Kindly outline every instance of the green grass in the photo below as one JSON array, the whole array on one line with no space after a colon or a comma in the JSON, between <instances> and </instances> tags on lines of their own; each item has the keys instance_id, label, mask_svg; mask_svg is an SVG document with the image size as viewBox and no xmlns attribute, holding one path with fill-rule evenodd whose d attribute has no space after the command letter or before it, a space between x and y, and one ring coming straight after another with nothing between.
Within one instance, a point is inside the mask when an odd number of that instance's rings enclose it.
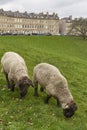
<instances>
[{"instance_id":1,"label":"green grass","mask_svg":"<svg viewBox=\"0 0 87 130\"><path fill-rule=\"evenodd\" d=\"M28 93L25 98L24 100L20 100L19 97L19 90L20 89L16 88L14 93L11 92L7 89L4 74L0 72L0 130L87 130L87 41L82 40L80 37L70 37L48 36L1 36L0 39L0 60L5 51L14 51L20 54L25 60L28 67L30 77L32 80L33 70L34 66L38 64L38 63L45 62L52 64L59 68L61 72L67 79L69 86L69 88L78 106L78 109L73 117L68 119L64 117L62 112L62 108L58 108L56 105L56 102L54 98L51 99L48 105L45 104L44 101L46 94L39 91L39 97L37 98L33 96L34 92L33 88L31 87L29 88ZM0 65L0 70L1 68L1 63Z\"/></svg>"}]
</instances>

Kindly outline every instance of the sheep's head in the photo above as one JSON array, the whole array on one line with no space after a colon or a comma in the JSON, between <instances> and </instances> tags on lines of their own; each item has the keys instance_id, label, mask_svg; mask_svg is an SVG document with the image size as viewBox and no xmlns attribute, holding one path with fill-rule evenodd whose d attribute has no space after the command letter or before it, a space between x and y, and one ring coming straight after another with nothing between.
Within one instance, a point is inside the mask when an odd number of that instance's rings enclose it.
<instances>
[{"instance_id":1,"label":"sheep's head","mask_svg":"<svg viewBox=\"0 0 87 130\"><path fill-rule=\"evenodd\" d=\"M69 118L72 117L77 109L77 106L75 102L73 101L71 101L71 102L67 104L65 109L63 109L63 113L65 117Z\"/></svg>"},{"instance_id":2,"label":"sheep's head","mask_svg":"<svg viewBox=\"0 0 87 130\"><path fill-rule=\"evenodd\" d=\"M30 85L33 86L32 81L27 77L22 78L20 81L19 79L19 84L18 82L20 89L20 98L22 98L27 94L28 88Z\"/></svg>"}]
</instances>

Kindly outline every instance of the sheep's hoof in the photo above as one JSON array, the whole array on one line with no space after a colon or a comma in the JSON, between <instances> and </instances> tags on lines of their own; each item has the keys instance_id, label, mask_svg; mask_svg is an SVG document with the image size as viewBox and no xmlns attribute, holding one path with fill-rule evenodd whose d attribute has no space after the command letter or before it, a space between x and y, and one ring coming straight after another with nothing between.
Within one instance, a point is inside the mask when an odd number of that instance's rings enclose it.
<instances>
[{"instance_id":1,"label":"sheep's hoof","mask_svg":"<svg viewBox=\"0 0 87 130\"><path fill-rule=\"evenodd\" d=\"M9 90L11 86L8 84L6 85Z\"/></svg>"},{"instance_id":2,"label":"sheep's hoof","mask_svg":"<svg viewBox=\"0 0 87 130\"><path fill-rule=\"evenodd\" d=\"M14 86L10 86L10 89L13 93L14 91Z\"/></svg>"},{"instance_id":3,"label":"sheep's hoof","mask_svg":"<svg viewBox=\"0 0 87 130\"><path fill-rule=\"evenodd\" d=\"M46 99L44 100L45 104L48 104L48 101Z\"/></svg>"},{"instance_id":4,"label":"sheep's hoof","mask_svg":"<svg viewBox=\"0 0 87 130\"><path fill-rule=\"evenodd\" d=\"M39 96L36 92L34 95L34 96L38 97Z\"/></svg>"},{"instance_id":5,"label":"sheep's hoof","mask_svg":"<svg viewBox=\"0 0 87 130\"><path fill-rule=\"evenodd\" d=\"M14 89L11 89L12 92L14 92Z\"/></svg>"},{"instance_id":6,"label":"sheep's hoof","mask_svg":"<svg viewBox=\"0 0 87 130\"><path fill-rule=\"evenodd\" d=\"M25 98L22 96L21 95L19 99L23 100Z\"/></svg>"}]
</instances>

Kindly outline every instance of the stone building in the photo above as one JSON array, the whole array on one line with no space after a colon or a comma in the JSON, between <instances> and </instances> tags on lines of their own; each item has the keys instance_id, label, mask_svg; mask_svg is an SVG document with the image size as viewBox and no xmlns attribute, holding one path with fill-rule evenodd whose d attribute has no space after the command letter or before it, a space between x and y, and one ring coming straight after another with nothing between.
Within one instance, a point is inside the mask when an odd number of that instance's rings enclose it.
<instances>
[{"instance_id":1,"label":"stone building","mask_svg":"<svg viewBox=\"0 0 87 130\"><path fill-rule=\"evenodd\" d=\"M2 9L0 9L0 34L8 33L13 34L37 34L42 35L47 34L45 35L49 34L54 35L59 35L59 18L57 14L53 13L54 14L49 14L48 11L45 15L43 12L38 14L32 13L28 13L26 12L22 13L18 11L14 12L10 11L5 11Z\"/></svg>"},{"instance_id":2,"label":"stone building","mask_svg":"<svg viewBox=\"0 0 87 130\"><path fill-rule=\"evenodd\" d=\"M65 17L59 20L59 31L60 35L69 35L70 27L71 29L72 20L72 16L68 16L70 17Z\"/></svg>"}]
</instances>

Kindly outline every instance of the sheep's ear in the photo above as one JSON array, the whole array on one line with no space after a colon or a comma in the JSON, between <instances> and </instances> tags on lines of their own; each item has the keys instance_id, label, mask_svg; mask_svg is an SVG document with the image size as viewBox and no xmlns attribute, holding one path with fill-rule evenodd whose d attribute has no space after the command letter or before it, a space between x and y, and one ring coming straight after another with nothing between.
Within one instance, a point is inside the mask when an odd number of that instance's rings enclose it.
<instances>
[{"instance_id":1,"label":"sheep's ear","mask_svg":"<svg viewBox=\"0 0 87 130\"><path fill-rule=\"evenodd\" d=\"M70 105L73 109L75 112L77 110L77 106L75 102L73 100Z\"/></svg>"},{"instance_id":2,"label":"sheep's ear","mask_svg":"<svg viewBox=\"0 0 87 130\"><path fill-rule=\"evenodd\" d=\"M73 109L75 112L78 108L76 104L75 104L73 108Z\"/></svg>"},{"instance_id":3,"label":"sheep's ear","mask_svg":"<svg viewBox=\"0 0 87 130\"><path fill-rule=\"evenodd\" d=\"M68 104L67 106L66 104L65 109L69 108Z\"/></svg>"}]
</instances>

